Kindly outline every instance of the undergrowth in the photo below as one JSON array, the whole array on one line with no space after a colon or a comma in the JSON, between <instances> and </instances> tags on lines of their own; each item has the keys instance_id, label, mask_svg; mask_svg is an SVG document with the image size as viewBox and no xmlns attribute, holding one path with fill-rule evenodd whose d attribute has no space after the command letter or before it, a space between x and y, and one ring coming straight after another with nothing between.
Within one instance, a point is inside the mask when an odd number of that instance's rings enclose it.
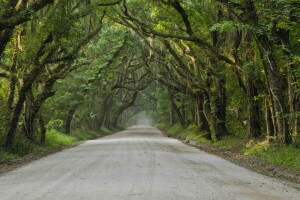
<instances>
[{"instance_id":1,"label":"undergrowth","mask_svg":"<svg viewBox=\"0 0 300 200\"><path fill-rule=\"evenodd\" d=\"M300 149L296 148L292 145L288 146L281 145L274 143L269 143L268 141L264 141L262 142L257 142L250 146L247 146L244 150L244 154L258 157L266 161L279 165L289 168L300 170Z\"/></svg>"},{"instance_id":2,"label":"undergrowth","mask_svg":"<svg viewBox=\"0 0 300 200\"><path fill-rule=\"evenodd\" d=\"M300 140L293 145L286 146L284 145L280 145L275 143L271 143L267 140L248 140L246 136L241 134L237 135L231 135L224 138L218 141L214 140L212 141L205 138L203 133L196 131L196 129L192 127L184 128L179 124L175 124L174 126L168 126L164 124L158 124L157 127L166 131L168 134L183 140L186 139L199 142L206 143L210 144L217 147L235 152L243 155L247 155L257 157L274 164L293 169L300 170L300 150L299 146Z\"/></svg>"},{"instance_id":3,"label":"undergrowth","mask_svg":"<svg viewBox=\"0 0 300 200\"><path fill-rule=\"evenodd\" d=\"M18 159L23 156L33 153L37 153L51 150L51 149L59 147L68 147L74 145L78 142L99 137L100 136L106 135L110 133L109 129L104 129L98 132L90 130L75 130L69 135L64 134L54 129L52 129L47 131L46 136L46 141L43 145L36 143L35 144L30 141L22 136L18 135L15 137L18 137L12 148L8 151L3 148L0 148L0 163L3 162L12 161Z\"/></svg>"}]
</instances>

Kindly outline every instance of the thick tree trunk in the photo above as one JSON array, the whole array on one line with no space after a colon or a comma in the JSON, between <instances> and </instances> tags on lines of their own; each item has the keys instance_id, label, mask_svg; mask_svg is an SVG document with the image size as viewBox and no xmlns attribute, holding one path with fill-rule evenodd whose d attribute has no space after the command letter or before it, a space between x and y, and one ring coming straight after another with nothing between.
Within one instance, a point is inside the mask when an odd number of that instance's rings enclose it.
<instances>
[{"instance_id":1,"label":"thick tree trunk","mask_svg":"<svg viewBox=\"0 0 300 200\"><path fill-rule=\"evenodd\" d=\"M290 126L291 134L295 136L297 135L300 127L299 118L300 117L296 114L300 111L300 95L295 91L300 89L296 87L298 86L294 84L298 81L296 76L295 71L299 66L296 66L296 64L290 64L287 68L287 75L288 93L289 109L290 113L289 122ZM293 63L292 55L293 51L290 41L290 30L286 29L280 29L276 32L280 41L281 45L283 45L283 52L287 58L289 62L289 63Z\"/></svg>"},{"instance_id":2,"label":"thick tree trunk","mask_svg":"<svg viewBox=\"0 0 300 200\"><path fill-rule=\"evenodd\" d=\"M3 52L4 52L7 45L10 40L14 30L14 28L9 28L11 29L5 29L7 30L0 31L0 57L2 56Z\"/></svg>"},{"instance_id":3,"label":"thick tree trunk","mask_svg":"<svg viewBox=\"0 0 300 200\"><path fill-rule=\"evenodd\" d=\"M259 95L256 87L250 77L248 77L247 80L247 103L248 103L247 107L249 116L248 117L248 137L251 138L256 138L261 136L261 127L260 120L259 105L259 101L254 98Z\"/></svg>"},{"instance_id":4,"label":"thick tree trunk","mask_svg":"<svg viewBox=\"0 0 300 200\"><path fill-rule=\"evenodd\" d=\"M287 112L286 112L284 96L285 96L283 77L280 73L277 62L275 57L274 48L272 43L268 36L264 33L259 33L256 33L257 44L259 44L261 53L263 56L263 63L269 89L270 95L273 101L274 111L273 115L275 123L274 124L277 132L276 139L280 142L284 144L288 144L292 143L292 139L286 117ZM259 23L257 14L253 0L247 0L245 5L247 10L246 16L248 21L254 26L258 26Z\"/></svg>"},{"instance_id":5,"label":"thick tree trunk","mask_svg":"<svg viewBox=\"0 0 300 200\"><path fill-rule=\"evenodd\" d=\"M26 99L26 92L32 88L32 85L36 78L42 71L44 68L44 66L35 66L35 67L28 75L24 80L24 84L21 87L18 93L18 99L12 115L11 119L9 123L9 127L7 135L6 146L6 148L10 148L13 144L15 134L19 119L20 115L21 114L23 105Z\"/></svg>"},{"instance_id":6,"label":"thick tree trunk","mask_svg":"<svg viewBox=\"0 0 300 200\"><path fill-rule=\"evenodd\" d=\"M71 128L71 124L74 114L76 111L79 105L80 104L74 104L69 110L66 118L65 127L65 134L70 134Z\"/></svg>"},{"instance_id":7,"label":"thick tree trunk","mask_svg":"<svg viewBox=\"0 0 300 200\"><path fill-rule=\"evenodd\" d=\"M210 130L208 121L204 113L204 98L202 94L199 94L197 100L196 99L197 107L197 123L199 128L201 132L203 132L206 139L211 140L212 140L212 138Z\"/></svg>"},{"instance_id":8,"label":"thick tree trunk","mask_svg":"<svg viewBox=\"0 0 300 200\"><path fill-rule=\"evenodd\" d=\"M224 136L229 135L228 131L226 127L226 105L227 101L225 83L225 77L221 77L223 78L217 78L216 83L216 90L217 96L215 96L214 101L212 106L215 108L211 109L215 111L214 116L215 114L216 126L216 131L215 129L216 139L218 140L222 139Z\"/></svg>"},{"instance_id":9,"label":"thick tree trunk","mask_svg":"<svg viewBox=\"0 0 300 200\"><path fill-rule=\"evenodd\" d=\"M15 135L15 131L16 131L20 115L21 114L23 105L26 98L25 92L22 89L19 93L18 97L19 97L13 112L12 117L10 121L9 127L7 135L6 144L6 148L10 148L12 147Z\"/></svg>"},{"instance_id":10,"label":"thick tree trunk","mask_svg":"<svg viewBox=\"0 0 300 200\"><path fill-rule=\"evenodd\" d=\"M286 144L292 144L292 139L286 117L287 112L286 112L284 96L285 92L283 88L284 88L283 78L280 74L275 57L274 58L272 47L267 37L263 35L259 37L259 41L262 47L263 54L265 59L264 64L265 71L269 87L270 95L273 100L274 106L274 117L277 134L276 135L276 139L280 142Z\"/></svg>"},{"instance_id":11,"label":"thick tree trunk","mask_svg":"<svg viewBox=\"0 0 300 200\"><path fill-rule=\"evenodd\" d=\"M11 68L10 71L11 75L10 80L8 96L7 100L7 104L8 112L10 113L13 109L13 102L14 100L16 87L17 79L15 75L16 71L16 64L14 63Z\"/></svg>"},{"instance_id":12,"label":"thick tree trunk","mask_svg":"<svg viewBox=\"0 0 300 200\"><path fill-rule=\"evenodd\" d=\"M104 121L103 122L104 127L105 127L110 130L112 129L111 119L111 115L112 105L113 101L112 100L107 102L107 107L105 109Z\"/></svg>"},{"instance_id":13,"label":"thick tree trunk","mask_svg":"<svg viewBox=\"0 0 300 200\"><path fill-rule=\"evenodd\" d=\"M104 99L101 105L101 106L99 114L99 118L97 126L97 129L101 130L102 127L104 123L106 117L106 113L110 111L108 107L109 102L112 101L112 94L108 94Z\"/></svg>"},{"instance_id":14,"label":"thick tree trunk","mask_svg":"<svg viewBox=\"0 0 300 200\"><path fill-rule=\"evenodd\" d=\"M41 114L39 114L39 121L38 119L40 130L40 142L41 144L45 144L46 138L46 130L43 118Z\"/></svg>"},{"instance_id":15,"label":"thick tree trunk","mask_svg":"<svg viewBox=\"0 0 300 200\"><path fill-rule=\"evenodd\" d=\"M55 82L58 79L48 79L43 87L43 90L37 96L35 100L31 89L27 92L27 96L25 106L25 112L24 127L23 131L28 139L34 141L34 125L36 121L37 116L42 105L47 99L55 95L55 94L56 93L51 91Z\"/></svg>"},{"instance_id":16,"label":"thick tree trunk","mask_svg":"<svg viewBox=\"0 0 300 200\"><path fill-rule=\"evenodd\" d=\"M31 140L33 141L34 139L33 127L34 121L33 111L32 106L33 108L34 99L33 94L31 89L27 91L26 98L24 106L24 116L23 131L26 137Z\"/></svg>"},{"instance_id":17,"label":"thick tree trunk","mask_svg":"<svg viewBox=\"0 0 300 200\"><path fill-rule=\"evenodd\" d=\"M171 88L168 88L169 101L170 101L171 106L177 115L181 125L184 127L185 127L185 120L182 115L179 108L177 106L174 100L173 92Z\"/></svg>"},{"instance_id":18,"label":"thick tree trunk","mask_svg":"<svg viewBox=\"0 0 300 200\"><path fill-rule=\"evenodd\" d=\"M272 119L271 104L270 106L269 100L266 96L265 101L265 118L266 128L266 132L267 136L272 137L274 137L275 133L274 132L274 123Z\"/></svg>"},{"instance_id":19,"label":"thick tree trunk","mask_svg":"<svg viewBox=\"0 0 300 200\"><path fill-rule=\"evenodd\" d=\"M173 126L175 123L175 118L174 113L175 115L172 104L171 103L170 101L169 111L170 109L169 118L169 122L170 126Z\"/></svg>"},{"instance_id":20,"label":"thick tree trunk","mask_svg":"<svg viewBox=\"0 0 300 200\"><path fill-rule=\"evenodd\" d=\"M215 133L214 134L217 140L221 140L224 136L229 135L228 130L227 132L226 124L224 120L224 114L219 114L225 111L224 107L221 107L220 109L220 100L214 95L209 92L204 95L204 113L207 120L209 122L211 133ZM223 119L222 117L223 115Z\"/></svg>"}]
</instances>

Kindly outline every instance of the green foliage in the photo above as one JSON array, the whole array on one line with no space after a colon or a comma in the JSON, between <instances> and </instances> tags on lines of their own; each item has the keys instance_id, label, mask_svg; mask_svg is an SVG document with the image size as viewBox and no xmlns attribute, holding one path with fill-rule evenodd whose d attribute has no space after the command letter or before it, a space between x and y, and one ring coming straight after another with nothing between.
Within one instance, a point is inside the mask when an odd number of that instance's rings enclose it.
<instances>
[{"instance_id":1,"label":"green foliage","mask_svg":"<svg viewBox=\"0 0 300 200\"><path fill-rule=\"evenodd\" d=\"M165 124L159 124L158 126L161 128L168 128L164 129L167 133L175 137L182 139L187 139L193 141L207 143L220 148L229 150L238 153L248 155L255 156L272 163L293 169L300 170L300 149L293 146L287 146L275 144L271 144L267 141L258 142L253 140L249 141L246 145L247 138L232 136L225 137L223 140L212 142L206 139L200 134L195 131L195 127L191 126L188 131L188 129L183 129L179 124L169 127Z\"/></svg>"},{"instance_id":2,"label":"green foliage","mask_svg":"<svg viewBox=\"0 0 300 200\"><path fill-rule=\"evenodd\" d=\"M64 123L63 120L57 119L58 120L53 120L49 121L47 125L46 126L47 130L51 131L52 130L59 130L57 131L61 130Z\"/></svg>"},{"instance_id":3,"label":"green foliage","mask_svg":"<svg viewBox=\"0 0 300 200\"><path fill-rule=\"evenodd\" d=\"M18 159L23 156L30 154L43 152L48 151L54 148L60 147L68 147L76 144L77 142L95 138L106 135L111 133L111 131L104 129L98 132L90 130L77 130L73 132L69 135L66 135L54 129L52 129L46 132L46 142L44 145L34 144L27 139L23 137L18 138L13 147L10 151L5 150L4 148L0 148L0 162L4 162L11 161Z\"/></svg>"},{"instance_id":4,"label":"green foliage","mask_svg":"<svg viewBox=\"0 0 300 200\"><path fill-rule=\"evenodd\" d=\"M75 137L65 135L59 132L54 129L51 129L51 130L47 132L46 137L46 145L52 147L65 146L69 146L75 143L76 139L77 138L73 138Z\"/></svg>"},{"instance_id":5,"label":"green foliage","mask_svg":"<svg viewBox=\"0 0 300 200\"><path fill-rule=\"evenodd\" d=\"M21 112L15 142L10 153L0 153L7 159L59 146L68 146L78 141L97 137L101 133L87 129L100 130L99 123L101 117L105 116L105 125L109 127L117 110L127 101L132 91L139 91L138 96L132 106L121 114L120 119L122 126L137 120L141 112L149 114L159 123L159 127L167 130L169 134L185 139L210 143L198 129L200 123L197 114L198 98L203 95L208 97L205 102L211 115L216 118L219 111L217 106L221 96L226 96L226 127L232 135L214 143L218 147L239 150L243 147L247 133L247 119L249 115L246 87L250 78L260 93L254 97L259 106L261 118L272 93L267 88L271 88L269 79L274 73L266 73L266 56L274 56L273 60L278 68L278 80L288 80L289 68L293 64L295 99L300 92L300 45L299 0L271 0L267 1L253 0L254 9L249 14L247 2L235 0L243 9L232 6L227 10L227 2L204 0L179 0L181 12L176 7L175 1L145 0L126 0L127 10L130 16L121 16L126 13L123 5L99 7L97 1L56 1L38 12L33 12L30 20L15 27L11 39L0 58L0 106L0 126L0 144L4 145L10 117L6 107L9 91L15 89L14 107L20 96L19 91L30 72L41 69L30 88L33 98L38 97L51 78L59 77L54 86L46 92L56 91L55 95L43 103L39 112L43 117L47 130L46 145L40 146L25 138L21 125L26 115L25 111ZM62 134L67 116L74 106L78 106L73 116L72 129L80 128L67 136ZM188 128L186 129L178 123L180 114L171 109L169 95L173 95L175 104ZM269 152L271 147L255 145L247 150L253 155L259 152ZM145 74L152 83L145 89L139 89L141 82L139 78ZM0 19L8 5L7 0L1 0L0 5ZM99 26L102 30L87 41L82 40ZM38 122L37 118L34 124L36 141L39 140ZM177 57L165 48L164 42L169 42ZM261 35L272 49L264 49ZM58 70L62 64L70 67L63 72ZM17 79L15 88L10 88L12 78ZM287 36L291 44L279 44ZM285 113L286 118L300 115L296 112L292 114ZM299 135L295 140L294 146L300 147ZM262 130L266 129L265 121L261 119ZM284 90L282 95L287 98L289 90ZM166 123L171 120L175 125L171 127ZM223 82L222 88L217 83L221 78ZM257 14L257 19L253 22L252 14ZM172 89L174 94L169 94L167 88ZM16 72L12 72L12 67L16 65ZM79 51L73 52L79 44ZM280 33L286 36L280 39Z\"/></svg>"},{"instance_id":6,"label":"green foliage","mask_svg":"<svg viewBox=\"0 0 300 200\"><path fill-rule=\"evenodd\" d=\"M167 130L168 133L172 135L178 135L182 134L182 133L185 129L181 126L182 125L178 123L176 124L171 127L169 127L171 128Z\"/></svg>"},{"instance_id":7,"label":"green foliage","mask_svg":"<svg viewBox=\"0 0 300 200\"><path fill-rule=\"evenodd\" d=\"M169 129L170 126L166 123L156 123L154 126L162 130L166 130Z\"/></svg>"},{"instance_id":8,"label":"green foliage","mask_svg":"<svg viewBox=\"0 0 300 200\"><path fill-rule=\"evenodd\" d=\"M19 157L20 159L20 156L16 154L9 152L8 153L5 149L1 148L0 149L0 163L3 162L14 160L18 159Z\"/></svg>"},{"instance_id":9,"label":"green foliage","mask_svg":"<svg viewBox=\"0 0 300 200\"><path fill-rule=\"evenodd\" d=\"M206 139L203 135L203 134L193 131L187 135L186 138L187 139L192 141L201 142L208 143L212 143L212 141Z\"/></svg>"},{"instance_id":10,"label":"green foliage","mask_svg":"<svg viewBox=\"0 0 300 200\"><path fill-rule=\"evenodd\" d=\"M111 133L111 131L106 129L102 129L101 131L87 130L81 130L79 129L74 131L69 135L74 138L78 141L82 141L90 139L94 139L100 136L106 135L110 133Z\"/></svg>"},{"instance_id":11,"label":"green foliage","mask_svg":"<svg viewBox=\"0 0 300 200\"><path fill-rule=\"evenodd\" d=\"M250 155L256 156L265 160L272 163L290 168L297 169L295 170L300 170L300 149L298 149L292 146L287 146L275 144L270 144L266 142L261 142L263 143L257 143L249 147L244 150L245 154Z\"/></svg>"},{"instance_id":12,"label":"green foliage","mask_svg":"<svg viewBox=\"0 0 300 200\"><path fill-rule=\"evenodd\" d=\"M248 31L252 29L253 28L249 25L240 23L237 23L233 21L222 21L221 23L217 23L213 25L210 29L210 31L228 32L233 32L239 30L246 30Z\"/></svg>"}]
</instances>

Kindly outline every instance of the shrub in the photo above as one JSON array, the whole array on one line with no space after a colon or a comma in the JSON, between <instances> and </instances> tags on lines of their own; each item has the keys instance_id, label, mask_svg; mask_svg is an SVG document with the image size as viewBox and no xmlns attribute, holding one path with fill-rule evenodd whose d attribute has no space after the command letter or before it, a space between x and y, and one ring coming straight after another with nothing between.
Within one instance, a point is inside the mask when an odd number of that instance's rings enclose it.
<instances>
[{"instance_id":1,"label":"shrub","mask_svg":"<svg viewBox=\"0 0 300 200\"><path fill-rule=\"evenodd\" d=\"M65 135L61 133L54 129L49 130L51 131L47 131L46 138L46 145L49 146L53 147L62 146L69 146L73 144L77 140L74 137Z\"/></svg>"}]
</instances>

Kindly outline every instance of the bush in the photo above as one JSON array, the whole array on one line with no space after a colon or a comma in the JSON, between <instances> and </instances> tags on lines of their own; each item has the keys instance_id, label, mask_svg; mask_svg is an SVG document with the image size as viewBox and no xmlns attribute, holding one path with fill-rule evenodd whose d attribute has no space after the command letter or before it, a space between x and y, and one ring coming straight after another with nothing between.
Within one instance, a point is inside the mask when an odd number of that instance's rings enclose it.
<instances>
[{"instance_id":1,"label":"bush","mask_svg":"<svg viewBox=\"0 0 300 200\"><path fill-rule=\"evenodd\" d=\"M19 156L15 154L8 152L5 150L1 148L0 149L0 162L6 162L4 161L14 160L18 158L19 158Z\"/></svg>"},{"instance_id":2,"label":"bush","mask_svg":"<svg viewBox=\"0 0 300 200\"><path fill-rule=\"evenodd\" d=\"M53 147L62 146L69 146L73 144L77 141L76 138L75 138L71 136L65 135L61 133L54 129L49 130L51 131L47 131L46 138L46 145L49 146Z\"/></svg>"},{"instance_id":3,"label":"bush","mask_svg":"<svg viewBox=\"0 0 300 200\"><path fill-rule=\"evenodd\" d=\"M178 123L174 125L168 130L168 133L172 135L176 135L184 131L185 129L181 126L182 125Z\"/></svg>"},{"instance_id":4,"label":"bush","mask_svg":"<svg viewBox=\"0 0 300 200\"><path fill-rule=\"evenodd\" d=\"M188 134L186 138L190 140L201 142L208 143L212 144L211 143L213 142L205 138L204 134L199 133L201 132L196 132L192 131L192 132Z\"/></svg>"},{"instance_id":5,"label":"bush","mask_svg":"<svg viewBox=\"0 0 300 200\"><path fill-rule=\"evenodd\" d=\"M64 124L63 120L58 119L56 120L50 120L46 126L46 128L49 132L50 131L53 129L58 131L62 131L63 125Z\"/></svg>"},{"instance_id":6,"label":"bush","mask_svg":"<svg viewBox=\"0 0 300 200\"><path fill-rule=\"evenodd\" d=\"M95 138L99 136L99 132L94 131L90 130L76 130L72 132L71 135L71 136L75 138L79 141L84 140L91 139Z\"/></svg>"}]
</instances>

